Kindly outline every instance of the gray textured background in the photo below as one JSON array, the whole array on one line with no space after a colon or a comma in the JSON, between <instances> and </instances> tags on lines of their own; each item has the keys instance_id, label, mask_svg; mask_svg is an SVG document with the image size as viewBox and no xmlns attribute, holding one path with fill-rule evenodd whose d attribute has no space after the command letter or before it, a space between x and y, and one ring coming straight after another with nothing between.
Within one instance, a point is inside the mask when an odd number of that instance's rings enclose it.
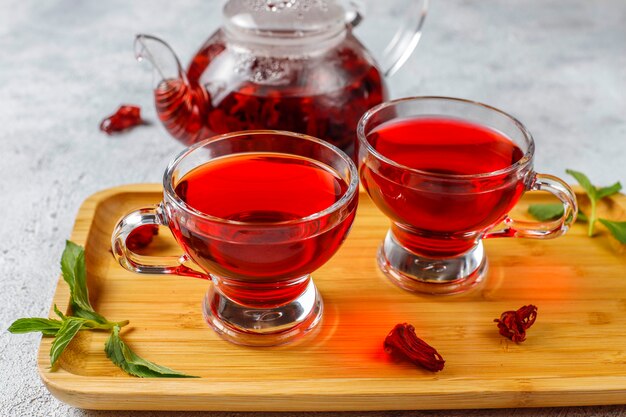
<instances>
[{"instance_id":1,"label":"gray textured background","mask_svg":"<svg viewBox=\"0 0 626 417\"><path fill-rule=\"evenodd\" d=\"M183 147L165 136L156 124L136 129L124 135L109 138L97 130L99 121L124 101L141 105L147 119L155 120L150 91L150 74L133 61L132 38L137 31L157 34L170 41L185 63L219 22L219 1L52 1L0 0L0 349L0 414L10 416L165 416L173 413L123 413L82 411L58 402L45 390L36 373L36 353L39 339L37 335L11 336L4 330L18 316L46 316L58 275L58 264L64 240L69 236L78 207L87 196L103 188L127 183L158 182L167 161ZM406 66L390 81L393 97L423 94L451 95L484 101L513 113L528 126L537 140L537 170L562 175L566 166L586 171L599 185L626 178L626 2L620 0L445 1L433 1L422 42ZM626 406L555 409L372 413L368 416L536 416L626 415ZM380 37L376 25L360 30L364 38ZM266 416L270 414L214 413L221 416ZM353 417L364 413L345 413ZM214 414L189 413L193 416Z\"/></svg>"}]
</instances>

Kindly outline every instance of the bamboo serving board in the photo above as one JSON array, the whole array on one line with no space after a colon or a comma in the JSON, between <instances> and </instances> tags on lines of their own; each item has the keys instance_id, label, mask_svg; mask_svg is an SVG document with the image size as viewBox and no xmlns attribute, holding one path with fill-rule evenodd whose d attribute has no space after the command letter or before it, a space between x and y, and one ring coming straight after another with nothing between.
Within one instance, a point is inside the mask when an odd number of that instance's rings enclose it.
<instances>
[{"instance_id":1,"label":"bamboo serving board","mask_svg":"<svg viewBox=\"0 0 626 417\"><path fill-rule=\"evenodd\" d=\"M221 340L204 322L200 303L210 283L191 278L130 274L116 263L110 251L110 235L117 220L128 211L161 201L160 185L132 185L102 191L87 199L79 211L71 239L85 247L90 295L95 309L113 321L129 319L131 324L122 330L123 337L138 354L154 362L202 378L194 379L143 379L127 376L106 358L103 348L107 333L81 332L62 356L57 371L50 371L50 338L42 339L38 360L41 377L50 391L62 401L85 409L120 409L277 411L432 409L590 405L626 403L626 255L601 227L593 239L586 237L586 225L576 224L566 236L555 240L493 239L485 242L490 267L487 280L480 288L461 296L423 296L407 293L390 283L376 268L375 255L389 222L363 193L354 227L344 245L330 262L312 275L326 303L320 332L293 345L269 348L240 347ZM398 322L412 322L419 336L438 349L447 362L443 371L432 374L408 363L392 361L383 351L382 343L389 330ZM538 319L520 346L500 336L493 320L503 312L530 303L539 306ZM169 233L164 229L147 250L153 253L180 253ZM600 208L613 219L626 220L626 197L619 195ZM549 195L542 193L526 195L512 215L523 218L528 202L551 201ZM61 278L53 302L67 310L69 290Z\"/></svg>"}]
</instances>

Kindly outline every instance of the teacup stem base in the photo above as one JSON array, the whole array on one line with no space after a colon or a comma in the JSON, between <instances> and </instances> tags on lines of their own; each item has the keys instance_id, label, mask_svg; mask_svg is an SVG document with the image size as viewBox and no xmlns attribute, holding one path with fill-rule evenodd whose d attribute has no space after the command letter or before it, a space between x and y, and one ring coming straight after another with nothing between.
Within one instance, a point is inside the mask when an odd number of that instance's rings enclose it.
<instances>
[{"instance_id":1,"label":"teacup stem base","mask_svg":"<svg viewBox=\"0 0 626 417\"><path fill-rule=\"evenodd\" d=\"M206 295L203 308L205 319L214 330L224 339L232 343L249 346L274 346L292 342L311 332L321 321L323 310L323 301L313 281L309 279L309 284L300 296L288 303L276 307L266 308L257 308L238 304L221 293L216 286L212 285Z\"/></svg>"},{"instance_id":2,"label":"teacup stem base","mask_svg":"<svg viewBox=\"0 0 626 417\"><path fill-rule=\"evenodd\" d=\"M456 257L444 258L430 258L419 255L409 250L401 245L390 230L384 240L379 249L377 260L379 267L394 284L408 291L431 294L456 294L468 291L483 281L487 271L487 261L482 242L478 242L472 249Z\"/></svg>"}]
</instances>

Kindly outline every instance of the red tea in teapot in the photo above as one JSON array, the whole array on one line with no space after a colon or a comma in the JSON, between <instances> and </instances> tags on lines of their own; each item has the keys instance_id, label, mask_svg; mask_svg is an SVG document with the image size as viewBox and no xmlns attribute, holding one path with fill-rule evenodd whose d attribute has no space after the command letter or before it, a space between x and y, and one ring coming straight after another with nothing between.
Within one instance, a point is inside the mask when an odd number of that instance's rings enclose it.
<instances>
[{"instance_id":1,"label":"red tea in teapot","mask_svg":"<svg viewBox=\"0 0 626 417\"><path fill-rule=\"evenodd\" d=\"M362 24L367 12L361 2L292 0L274 1L226 0L222 9L222 25L208 39L194 56L185 71L174 51L167 43L151 35L141 34L135 38L136 59L152 63L156 80L155 97L158 116L169 133L184 144L188 145L218 134L246 130L283 130L311 135L335 145L353 157L357 123L365 111L386 100L387 93L383 78L392 75L405 63L418 43L427 8L427 0L407 0L402 8L395 10L402 18L394 18L392 27L374 26L380 53L373 55L354 34L354 29ZM386 2L368 2L367 14L375 17L390 8Z\"/></svg>"},{"instance_id":2,"label":"red tea in teapot","mask_svg":"<svg viewBox=\"0 0 626 417\"><path fill-rule=\"evenodd\" d=\"M352 48L353 40L347 39L344 47L331 50L315 62L309 57L306 62L295 59L247 57L248 61L236 64L226 79L210 72L210 65L229 53L223 44L213 42L201 49L190 64L187 73L188 84L180 79L166 79L155 89L155 99L158 115L168 132L185 144L190 144L214 135L243 130L271 129L298 132L320 138L339 147L347 153L353 156L357 122L364 112L385 100L383 81L379 71L365 54Z\"/></svg>"}]
</instances>

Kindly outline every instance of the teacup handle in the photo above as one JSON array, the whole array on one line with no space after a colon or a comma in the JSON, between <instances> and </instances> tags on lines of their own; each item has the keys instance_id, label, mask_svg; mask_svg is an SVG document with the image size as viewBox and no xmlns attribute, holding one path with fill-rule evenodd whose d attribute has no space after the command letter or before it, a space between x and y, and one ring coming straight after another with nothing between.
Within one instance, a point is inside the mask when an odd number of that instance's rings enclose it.
<instances>
[{"instance_id":1,"label":"teacup handle","mask_svg":"<svg viewBox=\"0 0 626 417\"><path fill-rule=\"evenodd\" d=\"M179 256L162 256L160 257L140 255L130 250L126 244L126 240L134 230L141 226L150 225L160 225L167 226L167 219L163 212L160 204L150 208L144 208L136 210L124 216L117 224L112 235L111 245L113 254L117 261L126 269L132 272L146 274L170 274L186 276L210 280L210 276L206 273L200 272L190 268L183 264L190 259L186 254Z\"/></svg>"},{"instance_id":2,"label":"teacup handle","mask_svg":"<svg viewBox=\"0 0 626 417\"><path fill-rule=\"evenodd\" d=\"M550 221L540 222L534 222L515 220L507 216L504 221L506 227L500 230L489 232L484 236L485 238L502 237L519 237L541 239L547 239L559 237L564 234L575 221L578 210L576 197L574 191L562 180L554 176L545 174L535 174L534 178L529 189L535 191L546 191L551 193L557 197L563 205L563 215L558 219Z\"/></svg>"}]
</instances>

